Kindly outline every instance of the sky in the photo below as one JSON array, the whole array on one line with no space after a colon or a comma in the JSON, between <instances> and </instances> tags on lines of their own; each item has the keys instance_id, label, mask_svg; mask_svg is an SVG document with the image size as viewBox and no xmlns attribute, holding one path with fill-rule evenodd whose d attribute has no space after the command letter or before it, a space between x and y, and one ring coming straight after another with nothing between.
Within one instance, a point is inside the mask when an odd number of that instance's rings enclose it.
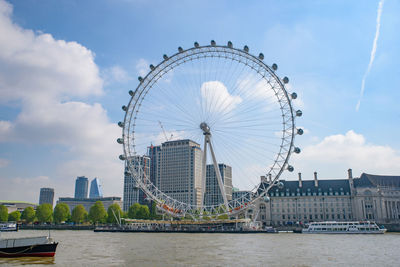
<instances>
[{"instance_id":1,"label":"sky","mask_svg":"<svg viewBox=\"0 0 400 267\"><path fill-rule=\"evenodd\" d=\"M347 168L352 168L355 177L364 173L400 176L400 108L398 104L400 77L400 36L398 32L400 25L400 2L391 0L381 1L221 1L155 1L138 0L60 1L42 0L8 1L0 0L0 199L38 202L40 187L54 187L57 198L73 196L75 177L84 175L90 179L100 178L105 196L123 196L123 164L118 158L123 149L115 140L121 136L121 129L116 125L124 116L121 106L129 102L128 91L136 88L138 84L137 76L147 74L149 64L159 64L163 54L173 55L179 46L190 49L195 41L206 46L212 39L221 45L230 41L238 48L248 45L252 54L264 53L266 64L278 63L278 76L290 78L288 90L298 93L297 107L303 111L303 117L296 119L296 126L304 128L305 134L296 138L295 142L303 151L291 157L290 163L295 169L293 173L283 172L282 179L294 180L300 171L305 179L312 179L314 171L318 172L319 179L347 178Z\"/></svg>"}]
</instances>

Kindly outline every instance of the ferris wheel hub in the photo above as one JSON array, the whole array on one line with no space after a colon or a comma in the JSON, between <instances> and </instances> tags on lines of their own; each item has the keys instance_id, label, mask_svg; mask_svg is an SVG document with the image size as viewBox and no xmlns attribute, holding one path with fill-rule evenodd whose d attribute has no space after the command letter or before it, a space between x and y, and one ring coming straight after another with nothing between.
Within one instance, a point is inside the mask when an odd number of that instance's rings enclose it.
<instances>
[{"instance_id":1,"label":"ferris wheel hub","mask_svg":"<svg viewBox=\"0 0 400 267\"><path fill-rule=\"evenodd\" d=\"M209 135L210 133L210 128L207 123L203 122L200 124L200 129L202 130L204 135Z\"/></svg>"}]
</instances>

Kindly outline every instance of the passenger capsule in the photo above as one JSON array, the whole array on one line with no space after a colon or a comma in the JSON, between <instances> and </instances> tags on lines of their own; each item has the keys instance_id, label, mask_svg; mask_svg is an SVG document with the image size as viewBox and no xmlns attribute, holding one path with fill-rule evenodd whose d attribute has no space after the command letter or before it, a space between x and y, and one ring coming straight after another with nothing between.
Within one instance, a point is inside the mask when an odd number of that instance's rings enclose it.
<instances>
[{"instance_id":1,"label":"passenger capsule","mask_svg":"<svg viewBox=\"0 0 400 267\"><path fill-rule=\"evenodd\" d=\"M287 168L289 172L293 172L294 171L294 167L290 165L287 167Z\"/></svg>"},{"instance_id":2,"label":"passenger capsule","mask_svg":"<svg viewBox=\"0 0 400 267\"><path fill-rule=\"evenodd\" d=\"M274 63L272 66L272 68L275 72L278 68L278 65Z\"/></svg>"},{"instance_id":3,"label":"passenger capsule","mask_svg":"<svg viewBox=\"0 0 400 267\"><path fill-rule=\"evenodd\" d=\"M119 159L122 160L126 160L126 157L123 155L119 155Z\"/></svg>"},{"instance_id":4,"label":"passenger capsule","mask_svg":"<svg viewBox=\"0 0 400 267\"><path fill-rule=\"evenodd\" d=\"M284 77L283 80L283 81L285 84L289 83L289 78L288 77Z\"/></svg>"},{"instance_id":5,"label":"passenger capsule","mask_svg":"<svg viewBox=\"0 0 400 267\"><path fill-rule=\"evenodd\" d=\"M143 80L144 79L140 76L139 75L138 79L141 83Z\"/></svg>"},{"instance_id":6,"label":"passenger capsule","mask_svg":"<svg viewBox=\"0 0 400 267\"><path fill-rule=\"evenodd\" d=\"M244 51L248 53L249 52L249 48L246 44L243 49Z\"/></svg>"},{"instance_id":7,"label":"passenger capsule","mask_svg":"<svg viewBox=\"0 0 400 267\"><path fill-rule=\"evenodd\" d=\"M299 128L298 130L297 128L297 133L298 135L302 135L304 133L303 129Z\"/></svg>"},{"instance_id":8,"label":"passenger capsule","mask_svg":"<svg viewBox=\"0 0 400 267\"><path fill-rule=\"evenodd\" d=\"M216 46L216 42L213 40L211 40L211 46Z\"/></svg>"},{"instance_id":9,"label":"passenger capsule","mask_svg":"<svg viewBox=\"0 0 400 267\"><path fill-rule=\"evenodd\" d=\"M124 105L123 104L122 109L123 111L127 111L127 107Z\"/></svg>"},{"instance_id":10,"label":"passenger capsule","mask_svg":"<svg viewBox=\"0 0 400 267\"><path fill-rule=\"evenodd\" d=\"M302 115L302 111L301 110L297 110L296 112L296 116L301 117Z\"/></svg>"},{"instance_id":11,"label":"passenger capsule","mask_svg":"<svg viewBox=\"0 0 400 267\"><path fill-rule=\"evenodd\" d=\"M265 202L269 202L270 201L270 197L266 195L265 195L263 199L264 199Z\"/></svg>"},{"instance_id":12,"label":"passenger capsule","mask_svg":"<svg viewBox=\"0 0 400 267\"><path fill-rule=\"evenodd\" d=\"M293 99L297 99L297 93L293 92L291 95L292 100Z\"/></svg>"},{"instance_id":13,"label":"passenger capsule","mask_svg":"<svg viewBox=\"0 0 400 267\"><path fill-rule=\"evenodd\" d=\"M181 52L183 52L183 48L182 47L178 47L178 51Z\"/></svg>"},{"instance_id":14,"label":"passenger capsule","mask_svg":"<svg viewBox=\"0 0 400 267\"><path fill-rule=\"evenodd\" d=\"M302 151L301 150L299 147L295 147L294 150L295 153L298 154Z\"/></svg>"},{"instance_id":15,"label":"passenger capsule","mask_svg":"<svg viewBox=\"0 0 400 267\"><path fill-rule=\"evenodd\" d=\"M278 188L280 189L284 188L284 184L281 182L278 183Z\"/></svg>"},{"instance_id":16,"label":"passenger capsule","mask_svg":"<svg viewBox=\"0 0 400 267\"><path fill-rule=\"evenodd\" d=\"M194 45L197 49L199 47L199 43L197 42L195 42Z\"/></svg>"},{"instance_id":17,"label":"passenger capsule","mask_svg":"<svg viewBox=\"0 0 400 267\"><path fill-rule=\"evenodd\" d=\"M117 141L117 143L121 144L125 143L124 142L123 138L118 138Z\"/></svg>"},{"instance_id":18,"label":"passenger capsule","mask_svg":"<svg viewBox=\"0 0 400 267\"><path fill-rule=\"evenodd\" d=\"M155 69L154 65L150 64L150 66L149 66L151 70L154 70Z\"/></svg>"},{"instance_id":19,"label":"passenger capsule","mask_svg":"<svg viewBox=\"0 0 400 267\"><path fill-rule=\"evenodd\" d=\"M230 48L234 47L233 46L232 42L230 41L228 41L227 46Z\"/></svg>"},{"instance_id":20,"label":"passenger capsule","mask_svg":"<svg viewBox=\"0 0 400 267\"><path fill-rule=\"evenodd\" d=\"M118 121L118 126L122 128L123 126L124 128L124 123L120 121L119 123Z\"/></svg>"},{"instance_id":21,"label":"passenger capsule","mask_svg":"<svg viewBox=\"0 0 400 267\"><path fill-rule=\"evenodd\" d=\"M263 53L260 53L258 57L261 61L262 59L263 61L264 57Z\"/></svg>"},{"instance_id":22,"label":"passenger capsule","mask_svg":"<svg viewBox=\"0 0 400 267\"><path fill-rule=\"evenodd\" d=\"M135 95L134 94L134 93L131 89L129 92L130 97L131 96Z\"/></svg>"}]
</instances>

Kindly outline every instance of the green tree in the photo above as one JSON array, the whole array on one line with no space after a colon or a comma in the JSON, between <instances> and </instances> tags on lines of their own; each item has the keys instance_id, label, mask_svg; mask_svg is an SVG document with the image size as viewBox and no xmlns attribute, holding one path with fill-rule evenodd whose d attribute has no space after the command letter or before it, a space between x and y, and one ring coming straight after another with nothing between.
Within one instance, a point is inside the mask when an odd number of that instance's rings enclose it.
<instances>
[{"instance_id":1,"label":"green tree","mask_svg":"<svg viewBox=\"0 0 400 267\"><path fill-rule=\"evenodd\" d=\"M35 217L36 216L35 211L33 207L29 206L30 207L26 207L22 213L22 217L21 215L22 220L24 220L28 223L30 223L34 221Z\"/></svg>"},{"instance_id":2,"label":"green tree","mask_svg":"<svg viewBox=\"0 0 400 267\"><path fill-rule=\"evenodd\" d=\"M21 213L18 211L14 211L10 213L8 217L8 221L15 221L15 222L20 220L21 216Z\"/></svg>"},{"instance_id":3,"label":"green tree","mask_svg":"<svg viewBox=\"0 0 400 267\"><path fill-rule=\"evenodd\" d=\"M138 203L134 203L133 205L129 207L128 213L128 217L132 219L136 219L138 218L137 216L139 215L137 215L139 211L141 205Z\"/></svg>"},{"instance_id":4,"label":"green tree","mask_svg":"<svg viewBox=\"0 0 400 267\"><path fill-rule=\"evenodd\" d=\"M80 223L87 221L88 214L83 205L78 205L73 209L72 213L71 220L75 223L79 224Z\"/></svg>"},{"instance_id":5,"label":"green tree","mask_svg":"<svg viewBox=\"0 0 400 267\"><path fill-rule=\"evenodd\" d=\"M8 221L8 208L3 205L0 205L0 222L4 222Z\"/></svg>"},{"instance_id":6,"label":"green tree","mask_svg":"<svg viewBox=\"0 0 400 267\"><path fill-rule=\"evenodd\" d=\"M39 222L43 223L46 222L52 222L53 220L53 210L51 205L47 203L46 203L38 206L36 210L36 216Z\"/></svg>"},{"instance_id":7,"label":"green tree","mask_svg":"<svg viewBox=\"0 0 400 267\"><path fill-rule=\"evenodd\" d=\"M140 219L149 219L150 215L150 211L147 205L140 205L140 207L137 213L137 218Z\"/></svg>"},{"instance_id":8,"label":"green tree","mask_svg":"<svg viewBox=\"0 0 400 267\"><path fill-rule=\"evenodd\" d=\"M108 217L108 222L113 223L118 223L120 222L116 220L117 217L119 221L119 219L123 214L123 213L119 205L115 203L111 205L110 205L107 211Z\"/></svg>"},{"instance_id":9,"label":"green tree","mask_svg":"<svg viewBox=\"0 0 400 267\"><path fill-rule=\"evenodd\" d=\"M59 223L67 221L70 217L71 216L69 207L67 204L63 203L59 203L55 206L54 211L54 215L53 215L55 223Z\"/></svg>"},{"instance_id":10,"label":"green tree","mask_svg":"<svg viewBox=\"0 0 400 267\"><path fill-rule=\"evenodd\" d=\"M97 201L90 209L89 214L89 218L93 223L104 222L106 221L107 215L106 211L102 202L101 201Z\"/></svg>"},{"instance_id":11,"label":"green tree","mask_svg":"<svg viewBox=\"0 0 400 267\"><path fill-rule=\"evenodd\" d=\"M157 213L157 205L155 201L153 201L151 207L150 214L150 218L153 219L159 219L160 217Z\"/></svg>"}]
</instances>

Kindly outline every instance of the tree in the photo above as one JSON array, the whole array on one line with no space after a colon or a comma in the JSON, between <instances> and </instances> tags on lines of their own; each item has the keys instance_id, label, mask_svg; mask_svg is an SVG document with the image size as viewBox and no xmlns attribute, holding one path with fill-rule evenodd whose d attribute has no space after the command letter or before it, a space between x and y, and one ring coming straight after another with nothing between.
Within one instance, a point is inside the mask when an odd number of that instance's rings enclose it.
<instances>
[{"instance_id":1,"label":"tree","mask_svg":"<svg viewBox=\"0 0 400 267\"><path fill-rule=\"evenodd\" d=\"M46 203L38 206L36 210L36 216L39 222L43 223L46 222L52 222L53 220L53 212L52 207L50 204Z\"/></svg>"},{"instance_id":2,"label":"tree","mask_svg":"<svg viewBox=\"0 0 400 267\"><path fill-rule=\"evenodd\" d=\"M69 207L67 204L63 203L59 203L55 206L54 211L54 219L55 223L59 223L67 221L70 217L71 216Z\"/></svg>"},{"instance_id":3,"label":"tree","mask_svg":"<svg viewBox=\"0 0 400 267\"><path fill-rule=\"evenodd\" d=\"M138 218L137 215L139 211L141 205L138 203L134 203L133 205L129 207L128 213L128 217L132 219L134 219Z\"/></svg>"},{"instance_id":4,"label":"tree","mask_svg":"<svg viewBox=\"0 0 400 267\"><path fill-rule=\"evenodd\" d=\"M15 221L15 222L19 221L21 217L21 213L18 211L14 211L10 213L8 217L8 221Z\"/></svg>"},{"instance_id":5,"label":"tree","mask_svg":"<svg viewBox=\"0 0 400 267\"><path fill-rule=\"evenodd\" d=\"M36 216L35 211L33 207L29 206L30 207L26 207L22 213L21 219L27 221L25 222L30 223L34 221L35 217Z\"/></svg>"},{"instance_id":6,"label":"tree","mask_svg":"<svg viewBox=\"0 0 400 267\"><path fill-rule=\"evenodd\" d=\"M119 205L115 203L111 205L110 205L107 211L108 215L108 222L113 223L118 223L120 222L116 220L116 217L119 221L119 219L123 214L121 209Z\"/></svg>"},{"instance_id":7,"label":"tree","mask_svg":"<svg viewBox=\"0 0 400 267\"><path fill-rule=\"evenodd\" d=\"M149 209L147 205L140 205L139 212L138 210L137 217L139 219L148 219L150 217L150 213Z\"/></svg>"},{"instance_id":8,"label":"tree","mask_svg":"<svg viewBox=\"0 0 400 267\"><path fill-rule=\"evenodd\" d=\"M90 209L89 214L89 218L93 223L104 222L106 221L107 214L103 204L101 201L97 201Z\"/></svg>"},{"instance_id":9,"label":"tree","mask_svg":"<svg viewBox=\"0 0 400 267\"><path fill-rule=\"evenodd\" d=\"M157 205L155 201L153 201L151 206L150 217L152 219L159 219L160 216L157 213Z\"/></svg>"},{"instance_id":10,"label":"tree","mask_svg":"<svg viewBox=\"0 0 400 267\"><path fill-rule=\"evenodd\" d=\"M8 208L3 205L0 205L0 222L4 222L8 221Z\"/></svg>"},{"instance_id":11,"label":"tree","mask_svg":"<svg viewBox=\"0 0 400 267\"><path fill-rule=\"evenodd\" d=\"M87 220L88 214L83 205L78 205L73 209L71 219L74 223L78 224L83 222Z\"/></svg>"}]
</instances>

